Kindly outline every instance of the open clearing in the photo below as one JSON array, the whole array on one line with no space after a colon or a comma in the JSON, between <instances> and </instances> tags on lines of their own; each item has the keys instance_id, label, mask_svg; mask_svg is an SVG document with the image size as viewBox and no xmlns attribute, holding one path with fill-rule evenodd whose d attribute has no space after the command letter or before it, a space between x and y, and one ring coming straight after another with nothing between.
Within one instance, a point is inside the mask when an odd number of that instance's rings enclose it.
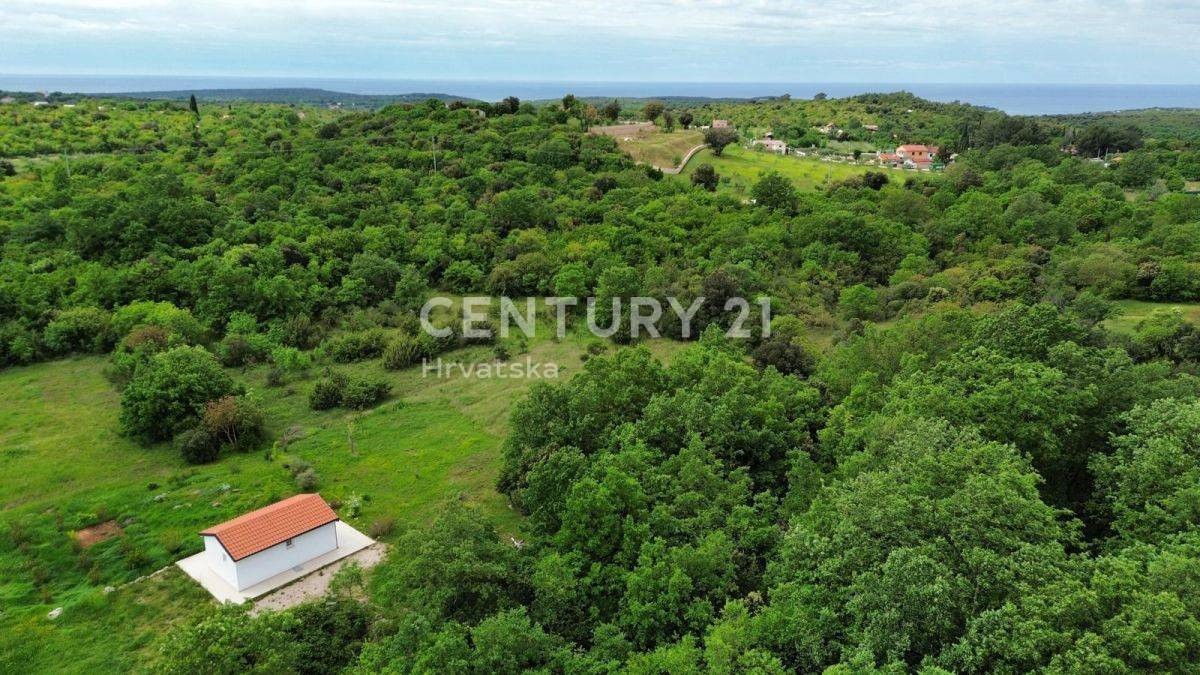
<instances>
[{"instance_id":1,"label":"open clearing","mask_svg":"<svg viewBox=\"0 0 1200 675\"><path fill-rule=\"evenodd\" d=\"M216 463L189 467L170 444L142 447L118 434L119 393L103 376L107 358L81 357L0 371L0 506L0 672L127 672L145 661L155 640L171 623L185 619L212 601L207 592L172 565L175 561L202 549L198 530L298 492L284 462L295 456L311 463L320 478L317 490L331 502L341 502L340 517L367 533L373 523L393 520L398 528L425 522L449 499L475 504L496 518L504 532L517 534L521 519L494 488L509 411L538 379L423 377L420 366L396 372L385 371L378 359L335 368L383 376L393 385L393 397L379 407L359 413L337 410L313 412L306 405L311 379L268 389L265 367L229 372L262 399L271 435L295 437L268 461L263 451L223 455ZM557 342L541 331L529 350L512 358L560 365L559 382L581 370L586 337L571 335ZM85 548L76 543L73 533L113 520L124 532ZM442 355L446 361L483 362L492 360L491 347L473 347ZM660 357L670 356L683 345L663 340L647 344ZM124 585L163 567L171 568L155 577ZM63 606L63 614L52 622L46 613Z\"/></svg>"},{"instance_id":2,"label":"open clearing","mask_svg":"<svg viewBox=\"0 0 1200 675\"><path fill-rule=\"evenodd\" d=\"M677 129L670 133L664 133L659 127L646 123L591 127L591 133L611 136L615 138L620 148L631 156L636 161L662 168L676 168L691 149L704 143L702 131L694 129L689 130Z\"/></svg>"},{"instance_id":3,"label":"open clearing","mask_svg":"<svg viewBox=\"0 0 1200 675\"><path fill-rule=\"evenodd\" d=\"M82 548L89 548L99 543L122 533L122 529L115 519L103 522L96 525L79 530L74 537Z\"/></svg>"},{"instance_id":4,"label":"open clearing","mask_svg":"<svg viewBox=\"0 0 1200 675\"><path fill-rule=\"evenodd\" d=\"M680 176L688 180L700 164L711 164L720 176L719 190L731 192L739 196L748 197L751 188L761 175L769 171L777 171L789 179L801 190L819 189L850 177L864 174L868 171L885 172L895 181L902 181L909 174L903 171L883 168L876 166L826 162L814 159L780 155L759 150L751 150L738 146L728 146L719 158L706 148L695 154Z\"/></svg>"},{"instance_id":5,"label":"open clearing","mask_svg":"<svg viewBox=\"0 0 1200 675\"><path fill-rule=\"evenodd\" d=\"M1155 312L1172 311L1179 311L1185 320L1200 325L1200 303L1163 303L1133 300L1120 300L1115 302L1117 306L1117 315L1105 322L1107 328L1115 332L1132 333L1140 322Z\"/></svg>"}]
</instances>

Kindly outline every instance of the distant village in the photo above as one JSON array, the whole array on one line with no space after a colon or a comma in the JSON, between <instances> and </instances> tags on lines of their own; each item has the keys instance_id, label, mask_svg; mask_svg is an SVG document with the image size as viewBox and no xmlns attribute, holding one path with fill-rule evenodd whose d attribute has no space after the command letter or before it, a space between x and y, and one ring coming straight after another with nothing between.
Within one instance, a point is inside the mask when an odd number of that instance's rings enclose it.
<instances>
[{"instance_id":1,"label":"distant village","mask_svg":"<svg viewBox=\"0 0 1200 675\"><path fill-rule=\"evenodd\" d=\"M849 161L873 163L885 168L904 169L918 171L932 171L944 169L946 162L939 156L940 148L936 146L908 143L897 146L892 151L876 150L873 155L847 155L843 156L823 154L818 157L825 161ZM816 154L814 148L789 147L786 141L775 138L773 133L768 131L760 138L750 141L750 147L777 154L804 157ZM844 132L832 122L815 128L821 134L835 138L844 137ZM731 121L723 119L714 119L711 123L711 128L723 128L732 127ZM879 126L874 124L863 124L862 129L871 132L879 132ZM947 161L952 162L957 155L952 155Z\"/></svg>"}]
</instances>

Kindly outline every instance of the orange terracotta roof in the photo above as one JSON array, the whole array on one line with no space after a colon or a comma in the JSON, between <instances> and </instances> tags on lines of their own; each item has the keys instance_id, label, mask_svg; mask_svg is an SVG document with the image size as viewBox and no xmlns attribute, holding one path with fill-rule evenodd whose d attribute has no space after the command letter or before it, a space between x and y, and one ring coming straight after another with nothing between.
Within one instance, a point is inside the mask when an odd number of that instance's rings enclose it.
<instances>
[{"instance_id":1,"label":"orange terracotta roof","mask_svg":"<svg viewBox=\"0 0 1200 675\"><path fill-rule=\"evenodd\" d=\"M199 534L216 537L234 561L240 560L323 525L339 520L338 516L318 494L300 494L265 507L204 530Z\"/></svg>"}]
</instances>

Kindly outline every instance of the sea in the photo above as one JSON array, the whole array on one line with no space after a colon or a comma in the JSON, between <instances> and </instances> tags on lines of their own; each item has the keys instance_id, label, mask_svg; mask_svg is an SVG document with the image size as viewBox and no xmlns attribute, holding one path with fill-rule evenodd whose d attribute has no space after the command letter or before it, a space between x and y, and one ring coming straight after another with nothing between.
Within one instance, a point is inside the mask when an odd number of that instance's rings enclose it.
<instances>
[{"instance_id":1,"label":"sea","mask_svg":"<svg viewBox=\"0 0 1200 675\"><path fill-rule=\"evenodd\" d=\"M0 74L0 90L17 91L84 93L123 93L210 89L314 88L357 94L441 93L491 101L510 96L531 100L558 98L569 92L578 96L629 97L654 97L677 96L748 98L788 94L796 98L810 98L820 92L838 98L865 93L907 91L930 100L945 102L957 101L994 108L1016 115L1036 115L1118 111L1145 108L1200 108L1200 85L1109 84L932 83L878 82L692 82L412 79L373 79L282 77L120 75L40 75Z\"/></svg>"}]
</instances>

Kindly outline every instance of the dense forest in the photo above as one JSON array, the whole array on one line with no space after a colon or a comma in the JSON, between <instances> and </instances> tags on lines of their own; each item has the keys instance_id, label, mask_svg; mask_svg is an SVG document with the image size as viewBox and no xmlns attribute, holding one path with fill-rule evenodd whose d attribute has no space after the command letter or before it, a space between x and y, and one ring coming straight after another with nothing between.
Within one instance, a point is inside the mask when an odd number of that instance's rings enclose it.
<instances>
[{"instance_id":1,"label":"dense forest","mask_svg":"<svg viewBox=\"0 0 1200 675\"><path fill-rule=\"evenodd\" d=\"M384 384L319 368L369 359L400 369L468 342L419 335L415 314L428 294L623 298L770 297L774 315L770 336L727 339L728 315L702 311L696 339L665 361L622 331L569 381L536 384L511 413L497 488L523 517L516 537L470 506L448 504L435 522L393 534L389 559L363 578L346 575L329 601L252 616L237 608L216 609L165 632L155 666L167 672L910 672L1200 672L1200 331L1179 311L1156 311L1139 322L1120 323L1121 302L1200 302L1200 198L1185 189L1200 178L1200 146L1166 116L1037 119L895 94L835 100L711 103L686 111L698 126L718 117L795 142L818 141L813 128L835 122L853 139L938 144L953 161L943 172L912 172L905 182L852 178L805 193L768 173L747 201L634 163L609 136L587 133L602 117L582 99L535 106L515 99L472 107L433 100L360 113L266 104L83 100L71 107L0 104L0 363L9 368L81 354L106 355L125 434L201 464L263 443L263 412L229 372L256 365L306 390L313 408L368 408L389 395ZM678 338L680 327L664 317L663 333ZM14 524L3 547L22 546Z\"/></svg>"}]
</instances>

